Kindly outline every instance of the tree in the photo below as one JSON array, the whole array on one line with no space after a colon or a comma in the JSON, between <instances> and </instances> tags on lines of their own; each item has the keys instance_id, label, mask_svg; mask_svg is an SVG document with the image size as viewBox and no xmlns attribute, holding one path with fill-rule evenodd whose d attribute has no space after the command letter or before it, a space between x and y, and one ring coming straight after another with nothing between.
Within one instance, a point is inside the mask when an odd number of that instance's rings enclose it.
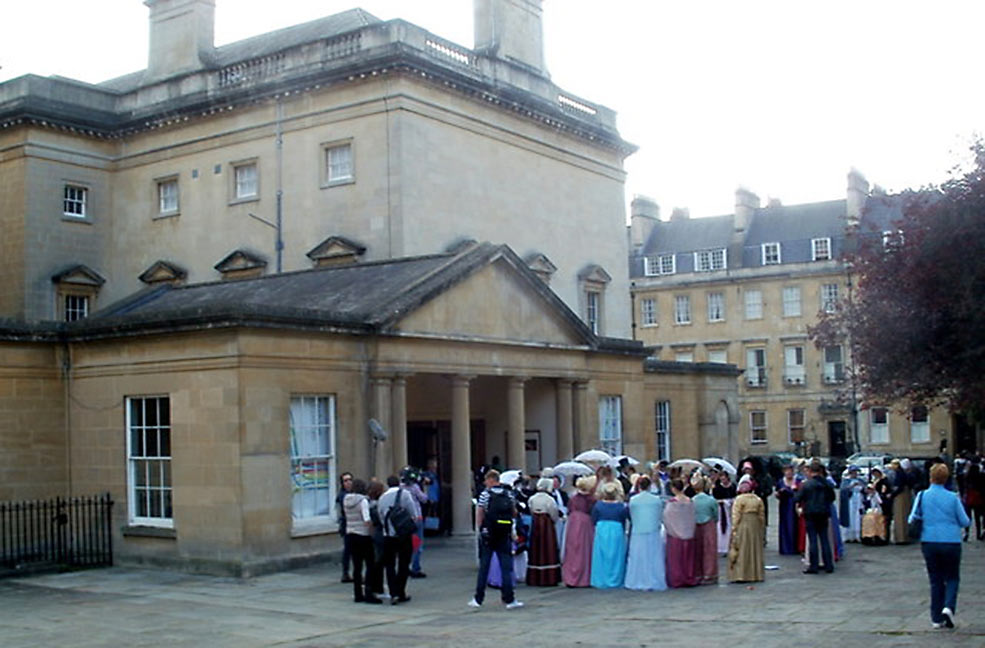
<instances>
[{"instance_id":1,"label":"tree","mask_svg":"<svg viewBox=\"0 0 985 648\"><path fill-rule=\"evenodd\" d=\"M826 314L808 331L818 346L848 342L863 397L869 402L941 405L985 419L985 144L980 139L970 147L975 159L972 169L956 173L941 186L911 191L884 200L898 201L903 213L888 234L871 226L848 233L856 242L855 251L847 260L851 285L847 301L836 313Z\"/></svg>"}]
</instances>

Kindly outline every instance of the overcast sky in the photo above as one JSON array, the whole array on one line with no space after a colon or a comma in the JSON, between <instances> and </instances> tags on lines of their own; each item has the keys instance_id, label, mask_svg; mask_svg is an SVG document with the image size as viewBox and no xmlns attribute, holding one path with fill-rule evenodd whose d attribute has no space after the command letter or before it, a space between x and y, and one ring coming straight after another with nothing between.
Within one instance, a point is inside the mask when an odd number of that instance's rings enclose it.
<instances>
[{"instance_id":1,"label":"overcast sky","mask_svg":"<svg viewBox=\"0 0 985 648\"><path fill-rule=\"evenodd\" d=\"M553 80L567 91L617 110L621 135L641 148L627 160L627 198L643 193L657 199L666 218L674 206L689 207L693 217L732 213L735 188L740 185L790 204L844 197L845 175L853 165L886 189L899 190L945 179L947 170L959 161L973 132L985 132L985 85L980 78L985 0L800 0L544 0L546 61ZM0 81L27 73L61 75L95 83L146 67L148 10L140 0L8 0L0 26ZM403 18L463 46L472 47L472 0L217 0L215 44L219 45L358 6L383 19Z\"/></svg>"}]
</instances>

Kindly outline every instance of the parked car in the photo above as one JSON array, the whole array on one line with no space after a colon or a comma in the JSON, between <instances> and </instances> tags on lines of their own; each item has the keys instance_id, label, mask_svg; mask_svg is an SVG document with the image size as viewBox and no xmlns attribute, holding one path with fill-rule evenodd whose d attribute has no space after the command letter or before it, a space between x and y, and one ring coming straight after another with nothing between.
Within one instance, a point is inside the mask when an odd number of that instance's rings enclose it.
<instances>
[{"instance_id":1,"label":"parked car","mask_svg":"<svg viewBox=\"0 0 985 648\"><path fill-rule=\"evenodd\" d=\"M860 471L860 476L867 481L869 478L869 472L872 467L878 467L882 468L893 459L893 455L885 453L880 454L869 452L858 452L848 457L845 461L846 465L842 475L843 480L848 476L848 467L854 465L859 467Z\"/></svg>"}]
</instances>

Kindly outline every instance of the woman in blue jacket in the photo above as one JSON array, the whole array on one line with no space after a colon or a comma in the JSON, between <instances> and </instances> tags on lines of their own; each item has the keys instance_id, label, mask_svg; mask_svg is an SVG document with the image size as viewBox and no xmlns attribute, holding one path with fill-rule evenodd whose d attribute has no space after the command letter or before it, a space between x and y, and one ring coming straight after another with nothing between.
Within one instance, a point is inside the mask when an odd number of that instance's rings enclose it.
<instances>
[{"instance_id":1,"label":"woman in blue jacket","mask_svg":"<svg viewBox=\"0 0 985 648\"><path fill-rule=\"evenodd\" d=\"M921 544L930 583L930 609L932 625L935 629L942 627L953 628L960 574L961 546L961 530L970 525L970 521L957 495L943 487L949 477L949 469L945 464L939 463L932 466L930 472L931 485L916 498L908 520L910 524L919 519L923 521Z\"/></svg>"}]
</instances>

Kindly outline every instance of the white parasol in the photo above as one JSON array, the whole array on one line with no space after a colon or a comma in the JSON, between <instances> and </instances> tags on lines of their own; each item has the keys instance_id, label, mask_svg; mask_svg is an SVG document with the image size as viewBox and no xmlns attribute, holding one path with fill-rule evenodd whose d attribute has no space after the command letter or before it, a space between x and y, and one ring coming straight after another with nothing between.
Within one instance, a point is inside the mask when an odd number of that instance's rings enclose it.
<instances>
[{"instance_id":1,"label":"white parasol","mask_svg":"<svg viewBox=\"0 0 985 648\"><path fill-rule=\"evenodd\" d=\"M522 476L522 470L507 470L500 474L500 482L508 486L512 487L517 480Z\"/></svg>"},{"instance_id":2,"label":"white parasol","mask_svg":"<svg viewBox=\"0 0 985 648\"><path fill-rule=\"evenodd\" d=\"M594 474L594 471L592 467L577 461L566 461L558 464L553 468L555 475L574 475L578 476Z\"/></svg>"},{"instance_id":3,"label":"white parasol","mask_svg":"<svg viewBox=\"0 0 985 648\"><path fill-rule=\"evenodd\" d=\"M709 466L717 470L723 470L728 473L733 478L737 475L737 471L734 465L724 459L716 457L705 457L702 461Z\"/></svg>"},{"instance_id":4,"label":"white parasol","mask_svg":"<svg viewBox=\"0 0 985 648\"><path fill-rule=\"evenodd\" d=\"M703 470L710 470L708 465L697 460L685 458L676 460L669 465L669 468L680 468L688 470L699 468Z\"/></svg>"},{"instance_id":5,"label":"white parasol","mask_svg":"<svg viewBox=\"0 0 985 648\"><path fill-rule=\"evenodd\" d=\"M591 464L606 464L612 460L612 456L601 450L592 449L583 452L574 457L573 460Z\"/></svg>"},{"instance_id":6,"label":"white parasol","mask_svg":"<svg viewBox=\"0 0 985 648\"><path fill-rule=\"evenodd\" d=\"M636 466L640 464L638 460L628 455L619 455L614 457L610 460L609 465L613 467L618 467L621 461L624 459L628 461L629 465Z\"/></svg>"}]
</instances>

